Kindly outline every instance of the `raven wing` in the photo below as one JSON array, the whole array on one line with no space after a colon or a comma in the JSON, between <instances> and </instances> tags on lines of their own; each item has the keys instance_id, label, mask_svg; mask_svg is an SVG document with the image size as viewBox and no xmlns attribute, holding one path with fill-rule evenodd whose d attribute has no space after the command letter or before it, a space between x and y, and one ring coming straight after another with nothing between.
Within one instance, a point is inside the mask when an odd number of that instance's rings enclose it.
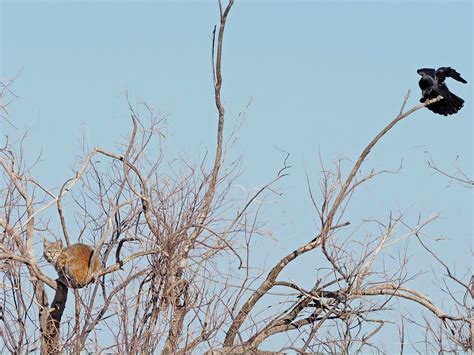
<instances>
[{"instance_id":1,"label":"raven wing","mask_svg":"<svg viewBox=\"0 0 474 355\"><path fill-rule=\"evenodd\" d=\"M463 99L450 92L447 90L442 93L443 99L439 101L426 106L428 109L438 114L446 116L451 115L456 113L463 107L464 101Z\"/></svg>"},{"instance_id":2,"label":"raven wing","mask_svg":"<svg viewBox=\"0 0 474 355\"><path fill-rule=\"evenodd\" d=\"M450 77L458 81L463 83L467 83L467 81L461 77L461 76L456 70L451 68L452 67L442 67L438 69L437 69L435 73L435 76L438 83L443 83L446 77Z\"/></svg>"},{"instance_id":3,"label":"raven wing","mask_svg":"<svg viewBox=\"0 0 474 355\"><path fill-rule=\"evenodd\" d=\"M435 69L429 68L422 68L417 70L417 73L422 76L425 75L431 76L431 77L435 78L436 73Z\"/></svg>"}]
</instances>

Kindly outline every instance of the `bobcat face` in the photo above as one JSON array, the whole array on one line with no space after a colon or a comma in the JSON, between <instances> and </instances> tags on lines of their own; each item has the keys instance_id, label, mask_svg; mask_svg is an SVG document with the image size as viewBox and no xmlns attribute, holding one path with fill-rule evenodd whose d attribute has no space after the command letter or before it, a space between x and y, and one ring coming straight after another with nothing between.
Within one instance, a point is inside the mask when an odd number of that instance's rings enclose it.
<instances>
[{"instance_id":1,"label":"bobcat face","mask_svg":"<svg viewBox=\"0 0 474 355\"><path fill-rule=\"evenodd\" d=\"M44 250L43 254L46 260L51 263L56 264L60 255L62 254L63 248L62 241L60 240L56 242L52 243L51 243L45 239L43 241Z\"/></svg>"}]
</instances>

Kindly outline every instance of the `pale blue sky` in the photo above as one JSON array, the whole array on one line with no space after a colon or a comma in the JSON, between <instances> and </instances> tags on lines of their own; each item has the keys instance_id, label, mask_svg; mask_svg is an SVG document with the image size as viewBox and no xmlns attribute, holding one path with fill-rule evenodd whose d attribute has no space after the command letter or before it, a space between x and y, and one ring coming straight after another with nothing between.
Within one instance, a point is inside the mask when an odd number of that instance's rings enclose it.
<instances>
[{"instance_id":1,"label":"pale blue sky","mask_svg":"<svg viewBox=\"0 0 474 355\"><path fill-rule=\"evenodd\" d=\"M396 127L372 152L362 169L396 169L403 158L403 170L397 175L383 176L360 189L346 215L356 228L363 218L386 218L390 211L406 211L408 222L415 224L419 213L426 217L437 212L443 217L430 227L432 234L450 239L433 245L449 263L462 270L471 264L472 217L472 192L434 173L426 164L428 151L439 166L449 172L455 172L457 163L472 177L472 112L473 52L472 3L468 1L349 1L265 2L237 0L226 28L223 64L223 92L229 132L235 117L252 100L234 150L235 157L242 154L244 171L238 183L250 190L272 179L281 166L282 155L274 146L290 152L291 175L281 184L282 198L274 198L263 213L278 242L261 242L270 247L258 259L281 256L314 236L318 229L307 191L305 170L315 182L319 171L319 152L327 165L341 157L355 159L368 142L398 111L407 89L413 90L408 106L417 105L419 97L417 69L421 67L453 66L468 80L468 86L449 80L448 87L466 100L465 106L457 115L446 118L423 109ZM132 102L144 100L167 116L168 149L171 155L181 153L193 159L214 148L216 117L211 79L210 34L217 21L217 6L213 1L193 2L132 1L105 2L59 1L51 2L2 0L1 5L1 35L0 76L6 78L19 74L13 89L21 98L12 105L10 119L18 129L0 121L1 132L16 137L29 130L25 146L26 157L33 162L41 150L42 159L33 171L48 187L55 188L71 176L71 167L81 147L80 141L84 132L90 146L112 147L130 129L124 89L128 90ZM413 243L414 266L430 271L432 260ZM418 285L432 292L432 275L418 281Z\"/></svg>"}]
</instances>

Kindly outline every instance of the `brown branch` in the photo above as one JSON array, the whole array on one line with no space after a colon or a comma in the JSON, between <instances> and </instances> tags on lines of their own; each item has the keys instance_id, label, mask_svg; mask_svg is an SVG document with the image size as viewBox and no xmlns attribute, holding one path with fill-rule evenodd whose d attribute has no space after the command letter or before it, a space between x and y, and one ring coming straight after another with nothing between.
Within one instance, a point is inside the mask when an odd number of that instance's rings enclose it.
<instances>
[{"instance_id":1,"label":"brown branch","mask_svg":"<svg viewBox=\"0 0 474 355\"><path fill-rule=\"evenodd\" d=\"M152 210L152 206L148 192L147 186L145 180L139 170L131 163L125 159L121 156L115 154L104 150L100 148L96 148L97 152L109 157L117 160L127 162L126 166L132 170L137 176L139 180L142 191L142 193L134 192L142 201L145 218L150 229L155 236L158 237L160 236L160 232L158 227L151 218L150 214L150 210ZM163 225L167 228L171 231L169 226ZM128 186L132 189L134 187Z\"/></svg>"},{"instance_id":2,"label":"brown branch","mask_svg":"<svg viewBox=\"0 0 474 355\"><path fill-rule=\"evenodd\" d=\"M70 246L70 241L69 234L67 230L66 222L64 216L62 206L62 200L63 192L66 187L67 183L73 179L70 179L65 181L61 188L57 198L57 209L60 219L62 229L63 233L66 243L67 246Z\"/></svg>"},{"instance_id":3,"label":"brown branch","mask_svg":"<svg viewBox=\"0 0 474 355\"><path fill-rule=\"evenodd\" d=\"M429 159L427 163L430 168L434 170L438 173L444 176L461 183L467 185L467 187L474 187L474 180L470 179L459 167L457 173L460 173L463 177L461 178L454 175L449 174L443 171L436 166L429 152L425 152L429 155Z\"/></svg>"},{"instance_id":4,"label":"brown branch","mask_svg":"<svg viewBox=\"0 0 474 355\"><path fill-rule=\"evenodd\" d=\"M155 254L162 254L168 256L168 254L164 252L161 248L156 248L154 249L148 250L140 252L135 253L113 264L108 267L101 270L97 273L95 275L91 275L91 279L100 277L116 271L120 269L126 264L131 261L139 257Z\"/></svg>"},{"instance_id":5,"label":"brown branch","mask_svg":"<svg viewBox=\"0 0 474 355\"><path fill-rule=\"evenodd\" d=\"M226 335L224 342L224 347L231 347L233 344L238 331L240 327L248 315L255 305L275 284L276 279L282 270L292 261L300 255L312 250L320 245L320 238L316 237L310 242L302 246L286 256L279 261L268 274L265 280L258 289L254 292L243 306L233 321ZM348 222L332 227L332 229L336 229L341 228L350 224L351 223Z\"/></svg>"},{"instance_id":6,"label":"brown branch","mask_svg":"<svg viewBox=\"0 0 474 355\"><path fill-rule=\"evenodd\" d=\"M66 192L69 192L72 188L82 177L90 163L92 158L92 156L96 154L96 150L95 149L87 155L83 164L82 165L81 169L77 172L75 177L67 180L64 183L61 187L60 191L56 199L57 208L60 219L62 229L66 242L69 247L70 241L69 235L67 229L66 222L63 214L62 203L62 198Z\"/></svg>"},{"instance_id":7,"label":"brown branch","mask_svg":"<svg viewBox=\"0 0 474 355\"><path fill-rule=\"evenodd\" d=\"M458 317L447 314L433 304L431 300L425 295L417 291L403 287L398 286L393 284L386 284L384 285L379 285L365 289L364 289L359 292L355 292L351 294L351 297L356 296L376 296L383 295L392 296L409 300L413 301L423 306L432 312L437 317L442 320L447 319L455 321L463 321L468 322L468 320L462 317Z\"/></svg>"},{"instance_id":8,"label":"brown branch","mask_svg":"<svg viewBox=\"0 0 474 355\"><path fill-rule=\"evenodd\" d=\"M10 253L0 253L0 260L11 260L22 263L27 266L28 266L30 270L30 274L35 278L42 282L43 282L52 288L57 290L57 283L42 273L37 265L35 260L30 259L30 258L12 254Z\"/></svg>"},{"instance_id":9,"label":"brown branch","mask_svg":"<svg viewBox=\"0 0 474 355\"><path fill-rule=\"evenodd\" d=\"M280 322L271 327L266 328L266 329L250 340L243 345L244 349L252 350L256 350L264 340L275 334L289 331L290 330L295 330L311 324L317 323L313 330L316 331L323 325L326 320L331 319L337 319L342 317L339 315L335 314L334 310L328 308L324 315L325 316L320 316L323 310L319 309L316 309L311 315L305 318L299 319L293 322Z\"/></svg>"},{"instance_id":10,"label":"brown branch","mask_svg":"<svg viewBox=\"0 0 474 355\"><path fill-rule=\"evenodd\" d=\"M393 128L396 124L416 111L431 104L439 101L444 98L441 95L433 99L428 100L412 108L406 112L400 114L375 136L372 140L362 152L336 198L324 224L323 229L321 232L321 236L324 242L327 237L331 227L333 219L343 200L346 196L346 192L357 172L371 150L381 138ZM405 98L402 108L404 107L407 98Z\"/></svg>"},{"instance_id":11,"label":"brown branch","mask_svg":"<svg viewBox=\"0 0 474 355\"><path fill-rule=\"evenodd\" d=\"M19 182L16 174L13 169L13 163L10 169L4 159L0 158L0 163L14 185L17 190L25 201L28 218L26 227L26 247L25 252L29 254L30 258L34 259L33 244L34 222L34 217L33 202L24 187Z\"/></svg>"},{"instance_id":12,"label":"brown branch","mask_svg":"<svg viewBox=\"0 0 474 355\"><path fill-rule=\"evenodd\" d=\"M418 231L414 233L420 243L424 249L444 267L446 271L449 278L450 278L456 282L468 291L469 291L469 286L460 280L454 275L452 273L450 269L446 263L444 263L442 259L439 257L424 243L419 235Z\"/></svg>"},{"instance_id":13,"label":"brown branch","mask_svg":"<svg viewBox=\"0 0 474 355\"><path fill-rule=\"evenodd\" d=\"M105 300L103 305L101 309L97 314L95 318L85 327L80 335L81 343L81 348L83 348L88 335L102 319L108 309L110 303L115 295L121 290L128 286L128 284L134 280L138 277L143 275L149 272L151 268L147 268L139 271L127 277L123 282L113 289Z\"/></svg>"},{"instance_id":14,"label":"brown branch","mask_svg":"<svg viewBox=\"0 0 474 355\"><path fill-rule=\"evenodd\" d=\"M216 188L218 173L221 165L223 138L223 134L225 111L221 98L222 78L222 52L224 31L225 29L227 17L234 3L234 0L230 0L224 12L221 11L219 32L218 33L217 48L215 68L216 77L214 85L215 99L215 104L218 111L217 145L214 164L208 189L205 195L201 215L197 224L204 224L204 221L208 214L210 207ZM220 0L219 1L219 7L222 7Z\"/></svg>"}]
</instances>

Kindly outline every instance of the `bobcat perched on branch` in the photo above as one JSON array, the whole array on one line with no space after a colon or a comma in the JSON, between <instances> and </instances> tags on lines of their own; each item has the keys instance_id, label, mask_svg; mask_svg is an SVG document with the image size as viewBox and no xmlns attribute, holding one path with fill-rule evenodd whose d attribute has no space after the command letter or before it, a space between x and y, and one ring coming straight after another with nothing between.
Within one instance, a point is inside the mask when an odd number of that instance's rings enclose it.
<instances>
[{"instance_id":1,"label":"bobcat perched on branch","mask_svg":"<svg viewBox=\"0 0 474 355\"><path fill-rule=\"evenodd\" d=\"M54 266L62 282L67 286L71 288L82 288L91 282L96 274L101 268L99 258L94 253L94 249L90 246L80 243L64 248L61 240L52 243L45 239L43 241L44 250L43 254L46 260Z\"/></svg>"}]
</instances>

